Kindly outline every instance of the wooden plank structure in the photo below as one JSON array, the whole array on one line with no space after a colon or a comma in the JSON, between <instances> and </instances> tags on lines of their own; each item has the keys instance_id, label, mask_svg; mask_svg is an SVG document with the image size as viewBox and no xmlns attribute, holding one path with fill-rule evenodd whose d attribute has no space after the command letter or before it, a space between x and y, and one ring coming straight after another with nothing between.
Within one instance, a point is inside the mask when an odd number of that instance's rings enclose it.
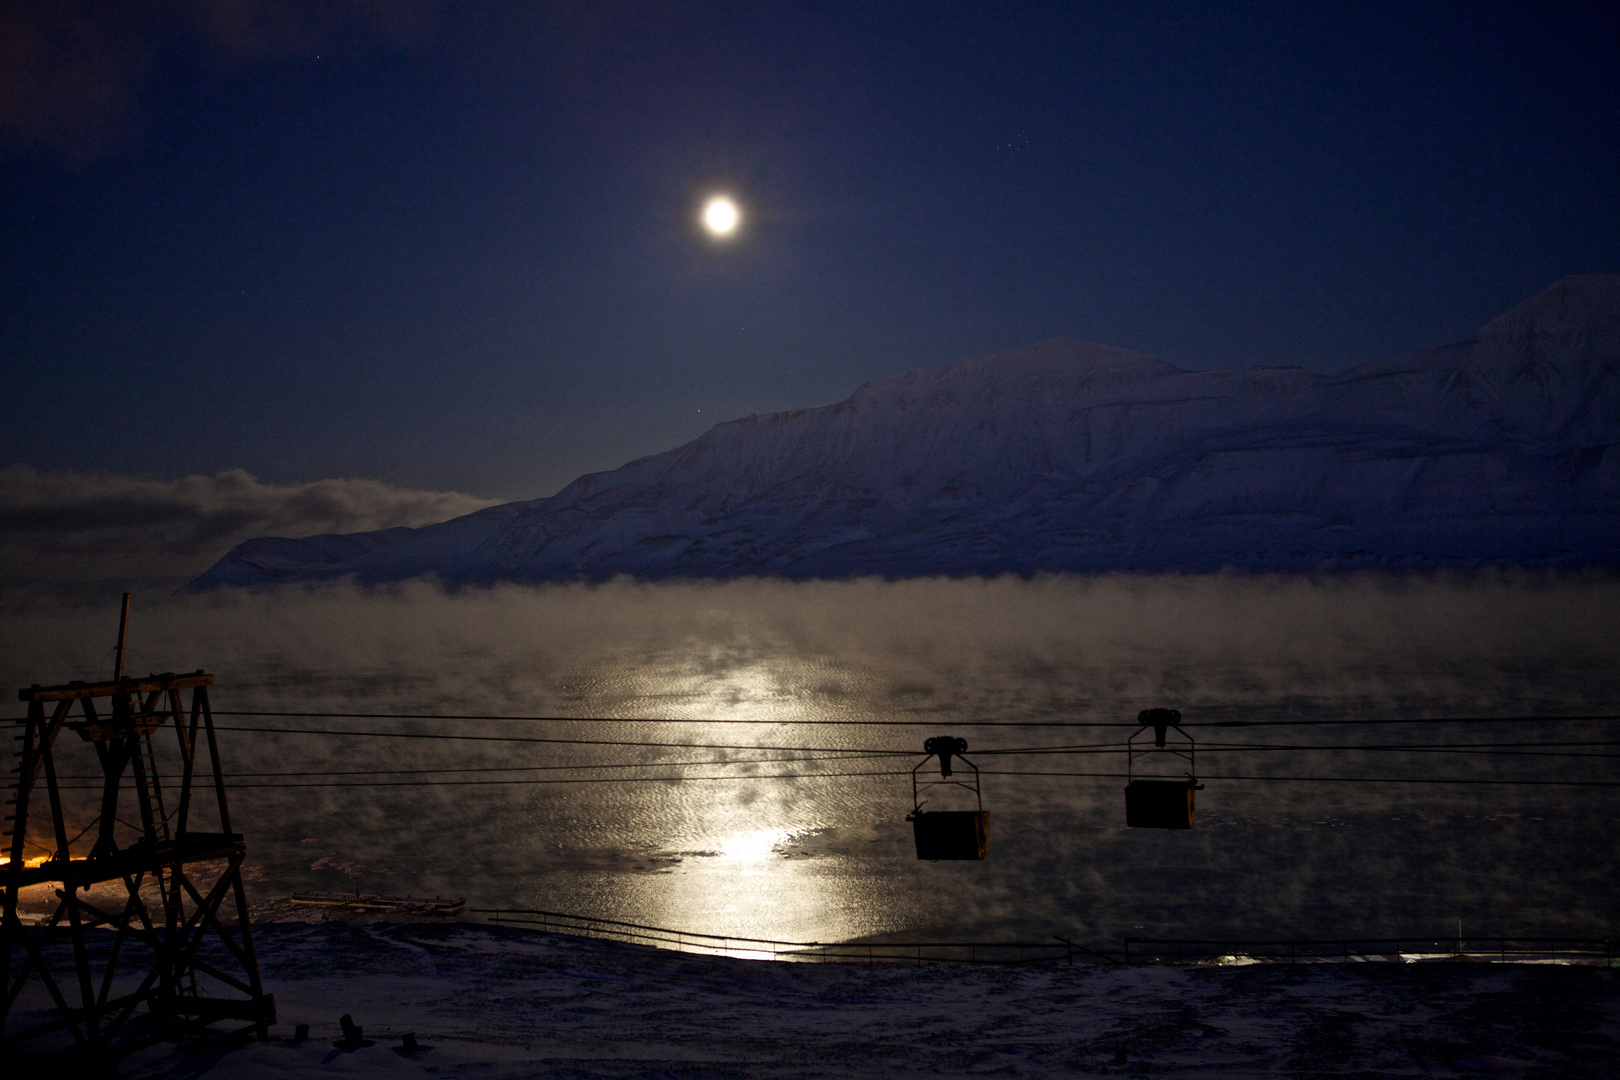
<instances>
[{"instance_id":1,"label":"wooden plank structure","mask_svg":"<svg viewBox=\"0 0 1620 1080\"><path fill-rule=\"evenodd\" d=\"M67 1031L84 1059L104 1063L178 1033L198 1032L221 1020L247 1021L237 1032L265 1037L275 1021L274 999L263 990L242 881L243 837L232 829L216 734L207 696L214 677L206 672L125 677L122 670L129 597L126 593L113 681L29 687L18 692L29 708L15 761L15 792L6 826L7 863L0 868L5 900L0 925L0 1057L12 1055L20 1045ZM76 788L64 785L59 763L73 745L92 747L101 772L99 814L84 822L96 809L70 797ZM7 1021L29 981L38 980L55 1006L55 1017L12 1032ZM55 911L37 925L24 925L17 911L23 888L54 885ZM165 726L173 728L178 752L158 753L159 734ZM74 857L71 845L96 831L86 853ZM29 846L51 852L44 860L26 858ZM124 820L129 794L139 825ZM79 740L58 740L64 728ZM235 914L222 911L229 897Z\"/></svg>"}]
</instances>

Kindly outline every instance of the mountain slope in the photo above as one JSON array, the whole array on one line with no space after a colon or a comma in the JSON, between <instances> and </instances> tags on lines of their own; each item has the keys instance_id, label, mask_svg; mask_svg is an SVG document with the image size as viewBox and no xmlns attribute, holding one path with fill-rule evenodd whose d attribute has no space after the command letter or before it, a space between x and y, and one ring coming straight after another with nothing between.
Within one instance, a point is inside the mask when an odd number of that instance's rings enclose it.
<instances>
[{"instance_id":1,"label":"mountain slope","mask_svg":"<svg viewBox=\"0 0 1620 1080\"><path fill-rule=\"evenodd\" d=\"M376 583L433 573L453 582L775 574L794 578L1123 569L1127 570L1620 563L1620 275L1568 277L1457 344L1324 377L1293 367L1189 372L1140 353L1058 339L868 383L838 405L725 422L685 446L579 479L549 499L509 504L425 528L297 540L259 539L238 546L194 584L258 584L348 577Z\"/></svg>"}]
</instances>

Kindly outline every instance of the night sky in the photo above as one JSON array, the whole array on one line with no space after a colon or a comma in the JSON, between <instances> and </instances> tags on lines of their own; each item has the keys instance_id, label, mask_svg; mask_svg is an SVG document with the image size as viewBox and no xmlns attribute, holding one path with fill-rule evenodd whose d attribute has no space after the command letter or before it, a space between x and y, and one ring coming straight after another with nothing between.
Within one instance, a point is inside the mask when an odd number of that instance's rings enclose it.
<instances>
[{"instance_id":1,"label":"night sky","mask_svg":"<svg viewBox=\"0 0 1620 1080\"><path fill-rule=\"evenodd\" d=\"M1620 9L1611 4L1240 5L1224 4L451 4L18 4L0 13L0 464L169 478L238 467L279 483L352 476L508 499L548 495L575 475L669 448L735 415L833 403L872 377L1061 335L1143 350L1185 367L1296 363L1322 372L1454 340L1566 274L1620 271ZM721 191L743 208L738 235L718 242L698 227L703 200Z\"/></svg>"}]
</instances>

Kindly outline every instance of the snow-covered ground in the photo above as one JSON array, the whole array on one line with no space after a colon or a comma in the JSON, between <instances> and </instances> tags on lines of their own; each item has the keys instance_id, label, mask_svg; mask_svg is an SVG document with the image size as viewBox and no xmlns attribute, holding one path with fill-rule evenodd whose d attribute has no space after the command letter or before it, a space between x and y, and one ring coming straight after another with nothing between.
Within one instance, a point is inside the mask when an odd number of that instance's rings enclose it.
<instances>
[{"instance_id":1,"label":"snow-covered ground","mask_svg":"<svg viewBox=\"0 0 1620 1080\"><path fill-rule=\"evenodd\" d=\"M776 963L687 954L618 943L467 924L280 924L262 925L257 934L267 986L275 994L280 1020L269 1042L162 1044L124 1063L126 1076L270 1078L302 1072L339 1076L575 1077L1056 1076L1419 1076L1587 1077L1620 1075L1620 970L1564 965L1453 963L1120 967L1098 963L1017 968ZM369 1047L337 1047L344 1013L363 1027ZM399 1050L406 1031L424 1048L413 1055ZM311 1025L307 1042L292 1041L299 1023Z\"/></svg>"}]
</instances>

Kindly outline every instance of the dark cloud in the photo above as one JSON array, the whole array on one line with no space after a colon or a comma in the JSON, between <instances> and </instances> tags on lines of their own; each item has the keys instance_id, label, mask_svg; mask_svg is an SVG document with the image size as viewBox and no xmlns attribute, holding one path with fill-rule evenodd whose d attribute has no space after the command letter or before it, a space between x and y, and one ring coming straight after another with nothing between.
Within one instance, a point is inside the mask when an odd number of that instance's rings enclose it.
<instances>
[{"instance_id":1,"label":"dark cloud","mask_svg":"<svg viewBox=\"0 0 1620 1080\"><path fill-rule=\"evenodd\" d=\"M336 40L362 40L394 47L423 41L433 22L434 0L154 0L142 3L97 2L93 0L15 0L0 7L0 150L42 154L76 166L115 151L135 138L142 123L142 92L153 67L164 53L185 54L212 66L249 64L302 55Z\"/></svg>"},{"instance_id":2,"label":"dark cloud","mask_svg":"<svg viewBox=\"0 0 1620 1080\"><path fill-rule=\"evenodd\" d=\"M422 525L468 513L490 503L470 495L390 487L377 481L332 479L297 485L265 484L240 469L170 481L145 480L107 474L43 473L25 465L0 469L0 586L10 603L36 596L112 589L120 582L171 589L197 574L239 541L259 535L298 536Z\"/></svg>"},{"instance_id":3,"label":"dark cloud","mask_svg":"<svg viewBox=\"0 0 1620 1080\"><path fill-rule=\"evenodd\" d=\"M153 62L157 39L152 11L136 5L64 3L25 0L0 8L0 135L8 149L43 151L77 164L98 156L127 131L132 96Z\"/></svg>"},{"instance_id":4,"label":"dark cloud","mask_svg":"<svg viewBox=\"0 0 1620 1080\"><path fill-rule=\"evenodd\" d=\"M424 40L434 20L436 0L189 0L183 7L203 41L236 56L248 58L274 58L299 55L342 38L360 36L395 45L414 44Z\"/></svg>"}]
</instances>

